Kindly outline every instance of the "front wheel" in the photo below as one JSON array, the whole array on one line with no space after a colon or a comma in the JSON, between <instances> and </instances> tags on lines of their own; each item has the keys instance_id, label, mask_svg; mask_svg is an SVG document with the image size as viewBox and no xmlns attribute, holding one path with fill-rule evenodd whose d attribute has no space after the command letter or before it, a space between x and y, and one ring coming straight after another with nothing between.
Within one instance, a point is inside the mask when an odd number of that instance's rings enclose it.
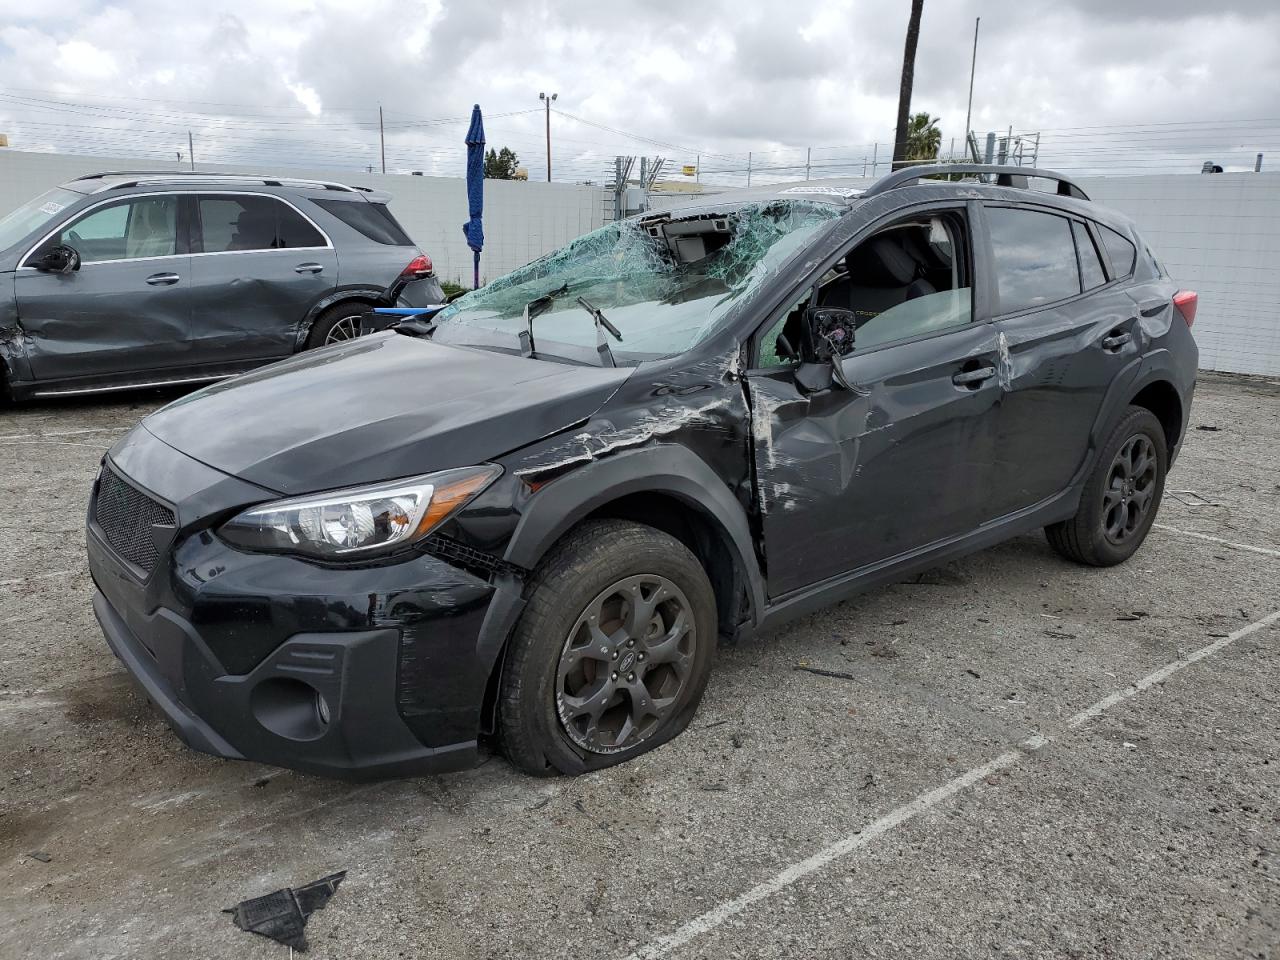
<instances>
[{"instance_id":1,"label":"front wheel","mask_svg":"<svg viewBox=\"0 0 1280 960\"><path fill-rule=\"evenodd\" d=\"M716 598L704 568L686 546L666 533L635 523L606 520L587 523L567 536L537 570L527 590L528 604L514 635L503 673L499 727L502 746L512 763L534 775L577 774L623 762L672 739L686 728L700 703L709 675L717 638Z\"/></svg>"},{"instance_id":2,"label":"front wheel","mask_svg":"<svg viewBox=\"0 0 1280 960\"><path fill-rule=\"evenodd\" d=\"M1044 528L1048 541L1057 552L1076 562L1096 566L1111 566L1127 560L1143 542L1156 516L1163 495L1168 461L1167 444L1162 425L1149 410L1130 406L1101 449L1095 465L1086 481L1077 513L1073 518Z\"/></svg>"}]
</instances>

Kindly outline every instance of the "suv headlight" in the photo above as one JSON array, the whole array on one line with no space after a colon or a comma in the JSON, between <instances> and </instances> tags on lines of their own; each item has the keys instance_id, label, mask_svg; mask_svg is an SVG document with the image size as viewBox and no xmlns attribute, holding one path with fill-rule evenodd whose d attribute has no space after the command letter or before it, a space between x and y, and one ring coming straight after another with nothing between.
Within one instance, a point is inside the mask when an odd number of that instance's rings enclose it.
<instances>
[{"instance_id":1,"label":"suv headlight","mask_svg":"<svg viewBox=\"0 0 1280 960\"><path fill-rule=\"evenodd\" d=\"M478 494L502 472L497 465L484 465L266 503L244 511L218 528L220 536L233 545L251 550L292 553L323 559L353 558L391 552L422 538Z\"/></svg>"}]
</instances>

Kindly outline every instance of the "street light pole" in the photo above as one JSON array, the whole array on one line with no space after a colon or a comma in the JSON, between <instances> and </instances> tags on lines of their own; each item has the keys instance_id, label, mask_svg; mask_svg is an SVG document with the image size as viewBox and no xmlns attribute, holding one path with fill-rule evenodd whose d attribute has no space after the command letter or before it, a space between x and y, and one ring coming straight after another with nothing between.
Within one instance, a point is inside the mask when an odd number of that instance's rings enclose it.
<instances>
[{"instance_id":1,"label":"street light pole","mask_svg":"<svg viewBox=\"0 0 1280 960\"><path fill-rule=\"evenodd\" d=\"M550 104L557 99L558 94L553 92L549 96L544 92L540 92L539 97L545 104L546 130L547 183L551 183L551 150L550 127Z\"/></svg>"},{"instance_id":2,"label":"street light pole","mask_svg":"<svg viewBox=\"0 0 1280 960\"><path fill-rule=\"evenodd\" d=\"M971 64L971 72L964 135L965 149L968 153L969 129L971 121L971 115L974 81L976 70L976 58L978 43L978 35L980 23L980 17L976 17L975 22L975 28L973 52Z\"/></svg>"}]
</instances>

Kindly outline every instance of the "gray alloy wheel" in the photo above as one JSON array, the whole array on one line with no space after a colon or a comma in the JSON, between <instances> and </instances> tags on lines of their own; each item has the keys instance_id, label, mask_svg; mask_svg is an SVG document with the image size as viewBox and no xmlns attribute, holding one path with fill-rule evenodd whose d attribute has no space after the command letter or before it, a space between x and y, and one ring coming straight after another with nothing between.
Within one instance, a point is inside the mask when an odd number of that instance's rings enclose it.
<instances>
[{"instance_id":1,"label":"gray alloy wheel","mask_svg":"<svg viewBox=\"0 0 1280 960\"><path fill-rule=\"evenodd\" d=\"M562 537L527 579L523 593L526 603L501 665L496 735L513 765L533 775L579 774L621 763L664 744L686 729L697 709L709 677L718 637L717 599L704 566L686 544L667 533L642 524L616 519L587 520Z\"/></svg>"},{"instance_id":2,"label":"gray alloy wheel","mask_svg":"<svg viewBox=\"0 0 1280 960\"><path fill-rule=\"evenodd\" d=\"M1141 528L1153 503L1157 476L1157 455L1151 439L1142 432L1129 438L1116 453L1108 472L1108 481L1103 493L1102 516L1103 534L1110 543L1121 545Z\"/></svg>"},{"instance_id":3,"label":"gray alloy wheel","mask_svg":"<svg viewBox=\"0 0 1280 960\"><path fill-rule=\"evenodd\" d=\"M695 623L686 594L665 576L642 574L623 578L599 593L579 615L563 646L557 670L556 703L559 720L570 739L582 749L599 754L616 753L638 745L659 728L677 703L690 677L697 640Z\"/></svg>"},{"instance_id":4,"label":"gray alloy wheel","mask_svg":"<svg viewBox=\"0 0 1280 960\"><path fill-rule=\"evenodd\" d=\"M359 338L364 317L369 308L369 304L359 300L348 300L330 306L318 316L309 331L306 343L307 348L312 349Z\"/></svg>"},{"instance_id":5,"label":"gray alloy wheel","mask_svg":"<svg viewBox=\"0 0 1280 960\"><path fill-rule=\"evenodd\" d=\"M1084 481L1077 511L1073 517L1044 527L1048 541L1055 551L1073 561L1094 566L1110 566L1125 561L1139 548L1152 526L1161 502L1168 463L1168 447L1164 427L1150 410L1130 406L1121 414L1106 440L1100 447L1094 464Z\"/></svg>"},{"instance_id":6,"label":"gray alloy wheel","mask_svg":"<svg viewBox=\"0 0 1280 960\"><path fill-rule=\"evenodd\" d=\"M362 315L357 314L339 318L327 332L324 339L325 345L341 342L357 338L360 334Z\"/></svg>"}]
</instances>

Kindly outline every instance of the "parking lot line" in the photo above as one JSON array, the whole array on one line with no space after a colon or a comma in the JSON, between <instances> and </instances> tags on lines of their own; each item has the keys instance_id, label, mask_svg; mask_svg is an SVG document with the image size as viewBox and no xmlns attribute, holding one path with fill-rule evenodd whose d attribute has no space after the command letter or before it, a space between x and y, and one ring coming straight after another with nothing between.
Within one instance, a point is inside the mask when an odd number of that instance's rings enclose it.
<instances>
[{"instance_id":1,"label":"parking lot line","mask_svg":"<svg viewBox=\"0 0 1280 960\"><path fill-rule=\"evenodd\" d=\"M128 427L115 426L99 428L86 428L71 430L42 433L23 433L0 435L0 441L36 440L95 433L122 433L127 431Z\"/></svg>"},{"instance_id":2,"label":"parking lot line","mask_svg":"<svg viewBox=\"0 0 1280 960\"><path fill-rule=\"evenodd\" d=\"M668 956L678 948L717 927L754 904L863 847L930 808L936 806L995 772L1014 766L1023 758L1050 745L1054 738L1036 734L1015 748L908 802L868 825L801 861L790 865L762 883L687 922L672 932L638 949L627 956L626 960L655 960ZM1166 665L1079 712L1065 722L1068 730L1077 728L1119 704L1237 641L1280 620L1280 609Z\"/></svg>"},{"instance_id":3,"label":"parking lot line","mask_svg":"<svg viewBox=\"0 0 1280 960\"><path fill-rule=\"evenodd\" d=\"M1156 523L1151 527L1164 531L1178 534L1226 546L1234 549L1276 557L1280 557L1280 550L1258 547L1240 543L1192 531L1182 529L1162 524Z\"/></svg>"}]
</instances>

